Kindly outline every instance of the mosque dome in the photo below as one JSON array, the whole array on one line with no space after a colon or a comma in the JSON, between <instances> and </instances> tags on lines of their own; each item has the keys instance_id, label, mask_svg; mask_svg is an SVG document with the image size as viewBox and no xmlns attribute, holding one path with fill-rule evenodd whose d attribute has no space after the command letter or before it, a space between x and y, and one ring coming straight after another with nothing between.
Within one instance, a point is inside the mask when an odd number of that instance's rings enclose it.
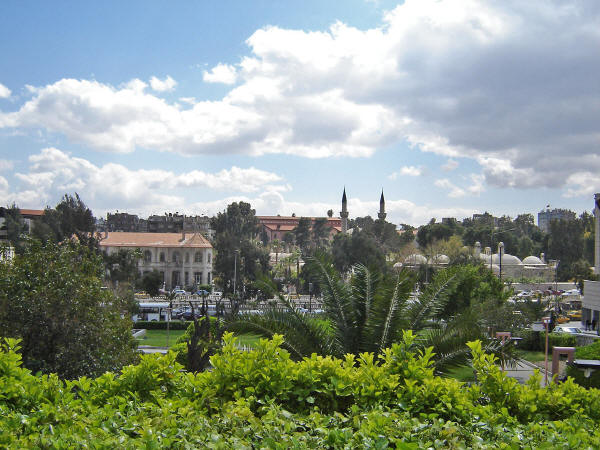
<instances>
[{"instance_id":1,"label":"mosque dome","mask_svg":"<svg viewBox=\"0 0 600 450\"><path fill-rule=\"evenodd\" d=\"M417 254L411 254L405 259L404 263L407 265L415 266L416 265L427 264L427 260L423 255Z\"/></svg>"},{"instance_id":2,"label":"mosque dome","mask_svg":"<svg viewBox=\"0 0 600 450\"><path fill-rule=\"evenodd\" d=\"M450 260L448 256L443 254L438 254L434 256L430 259L431 264L441 265L445 265L449 264Z\"/></svg>"},{"instance_id":3,"label":"mosque dome","mask_svg":"<svg viewBox=\"0 0 600 450\"><path fill-rule=\"evenodd\" d=\"M522 265L522 264L521 260L517 257L506 253L502 255L502 259L501 261L502 265ZM498 254L494 254L492 258L492 263L495 264L500 264L500 258Z\"/></svg>"},{"instance_id":4,"label":"mosque dome","mask_svg":"<svg viewBox=\"0 0 600 450\"><path fill-rule=\"evenodd\" d=\"M527 257L523 259L522 263L525 265L545 265L545 263L539 258L535 256L527 256Z\"/></svg>"},{"instance_id":5,"label":"mosque dome","mask_svg":"<svg viewBox=\"0 0 600 450\"><path fill-rule=\"evenodd\" d=\"M492 264L491 269L493 274L499 275L498 274L500 273L500 269L499 265L495 264Z\"/></svg>"}]
</instances>

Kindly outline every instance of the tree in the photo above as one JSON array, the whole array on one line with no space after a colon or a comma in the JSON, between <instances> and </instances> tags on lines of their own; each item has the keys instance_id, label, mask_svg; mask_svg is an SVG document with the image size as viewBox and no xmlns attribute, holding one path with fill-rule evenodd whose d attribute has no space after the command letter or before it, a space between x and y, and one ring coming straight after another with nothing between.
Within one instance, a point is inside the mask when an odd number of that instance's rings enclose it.
<instances>
[{"instance_id":1,"label":"tree","mask_svg":"<svg viewBox=\"0 0 600 450\"><path fill-rule=\"evenodd\" d=\"M56 372L60 377L69 379L84 376L96 376L108 370L115 370L136 360L136 346L131 334L131 321L125 314L131 305L124 300L116 297L102 286L101 278L104 270L101 257L92 250L77 243L69 242L60 244L48 243L43 245L38 241L30 241L23 255L17 255L11 263L0 261L0 335L21 338L24 365L33 371Z\"/></svg>"},{"instance_id":2,"label":"tree","mask_svg":"<svg viewBox=\"0 0 600 450\"><path fill-rule=\"evenodd\" d=\"M235 274L236 282L236 291L244 293L243 287L252 283L258 274L268 270L269 262L268 252L254 239L258 228L258 223L254 211L249 203L241 202L229 204L226 210L212 219L212 226L215 231L215 241L214 246L216 253L213 270L217 277L222 280L222 288L225 293L233 293L233 280Z\"/></svg>"},{"instance_id":3,"label":"tree","mask_svg":"<svg viewBox=\"0 0 600 450\"><path fill-rule=\"evenodd\" d=\"M110 254L104 252L103 255L105 265L107 270L108 278L111 282L126 282L132 285L139 276L138 267L138 262L142 255L139 249L134 250L128 249L119 249L118 251Z\"/></svg>"},{"instance_id":4,"label":"tree","mask_svg":"<svg viewBox=\"0 0 600 450\"><path fill-rule=\"evenodd\" d=\"M330 230L327 219L323 218L317 218L314 222L312 229L312 238L314 245L315 249L320 249L327 245L329 241L329 236Z\"/></svg>"},{"instance_id":5,"label":"tree","mask_svg":"<svg viewBox=\"0 0 600 450\"><path fill-rule=\"evenodd\" d=\"M301 249L303 255L309 254L309 248L311 241L311 222L310 218L304 217L300 217L298 224L293 231L295 238L296 245Z\"/></svg>"},{"instance_id":6,"label":"tree","mask_svg":"<svg viewBox=\"0 0 600 450\"><path fill-rule=\"evenodd\" d=\"M574 276L573 269L573 264L580 259L583 252L583 226L580 220L552 220L550 223L547 258L561 260L557 270L557 276L560 281L564 281L568 280Z\"/></svg>"},{"instance_id":7,"label":"tree","mask_svg":"<svg viewBox=\"0 0 600 450\"><path fill-rule=\"evenodd\" d=\"M66 239L74 237L82 244L92 247L96 247L96 241L92 234L95 229L95 220L90 209L85 204L76 192L75 197L65 194L61 200L54 209L47 207L40 221L38 221L34 227L34 236L43 241L53 240L55 242L61 242Z\"/></svg>"},{"instance_id":8,"label":"tree","mask_svg":"<svg viewBox=\"0 0 600 450\"><path fill-rule=\"evenodd\" d=\"M366 232L355 229L351 235L339 234L334 237L331 251L335 268L342 273L349 271L352 266L356 264L361 264L371 268L375 267L382 272L386 272L386 262L385 255L381 247L375 238Z\"/></svg>"},{"instance_id":9,"label":"tree","mask_svg":"<svg viewBox=\"0 0 600 450\"><path fill-rule=\"evenodd\" d=\"M152 297L158 296L163 283L163 278L157 270L154 270L145 274L144 274L140 282L142 289L146 292Z\"/></svg>"},{"instance_id":10,"label":"tree","mask_svg":"<svg viewBox=\"0 0 600 450\"><path fill-rule=\"evenodd\" d=\"M17 254L21 254L23 251L23 245L24 233L27 231L19 209L14 202L12 205L6 208L1 208L1 215L5 220L4 226L6 230L7 239L15 249Z\"/></svg>"},{"instance_id":11,"label":"tree","mask_svg":"<svg viewBox=\"0 0 600 450\"><path fill-rule=\"evenodd\" d=\"M437 272L434 279L416 299L410 299L415 285L414 275L406 270L395 276L385 276L376 270L370 270L364 265L354 265L349 283L345 282L329 261L322 257L309 260L313 273L312 278L318 280L321 289L326 321L316 319L297 310L280 295L280 300L287 308L270 308L261 315L243 315L228 324L228 328L235 332L249 332L268 337L278 334L284 334L284 346L297 360L315 353L341 357L348 353L357 355L367 351L379 355L386 348L399 339L403 330L413 330L419 332L422 348L432 346L436 359L436 369L441 372L452 366L464 363L469 352L465 344L470 340L486 338L475 321L455 320L449 317L443 322L437 319L448 303L447 289L463 276L459 267Z\"/></svg>"}]
</instances>

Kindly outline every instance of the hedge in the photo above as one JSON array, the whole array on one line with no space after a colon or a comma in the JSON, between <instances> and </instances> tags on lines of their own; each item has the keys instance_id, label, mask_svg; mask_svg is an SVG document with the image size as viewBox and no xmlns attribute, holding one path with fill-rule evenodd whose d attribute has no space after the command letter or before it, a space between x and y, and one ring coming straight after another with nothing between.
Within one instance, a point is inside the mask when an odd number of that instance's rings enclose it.
<instances>
[{"instance_id":1,"label":"hedge","mask_svg":"<svg viewBox=\"0 0 600 450\"><path fill-rule=\"evenodd\" d=\"M133 324L133 329L159 330L167 330L167 321L138 321ZM194 322L188 321L169 321L169 329L174 330L187 330L189 324Z\"/></svg>"},{"instance_id":2,"label":"hedge","mask_svg":"<svg viewBox=\"0 0 600 450\"><path fill-rule=\"evenodd\" d=\"M255 349L247 352L238 349L231 334L225 334L223 350L211 358L213 370L196 374L182 372L174 353L142 355L139 364L126 367L118 374L108 372L98 378L64 381L53 375L35 375L22 367L16 339L6 339L0 354L0 448L78 448L83 445L96 448L448 448L600 448L600 391L593 389L587 390L570 380L542 388L540 375L524 386L501 371L494 356L485 354L479 342L469 343L478 382L468 386L453 379L434 376L431 350L414 351L416 336L406 331L401 341L385 351L380 360L368 353L339 359L314 355L296 363L281 346L283 338L277 335L271 340L261 340Z\"/></svg>"},{"instance_id":3,"label":"hedge","mask_svg":"<svg viewBox=\"0 0 600 450\"><path fill-rule=\"evenodd\" d=\"M568 366L567 369L567 375L573 377L574 381L580 385L586 387L600 388L600 371L593 371L590 376L591 377L586 378L582 369L578 369L574 367ZM575 353L575 358L579 359L600 360L600 340L596 340L594 343L586 346L576 348Z\"/></svg>"},{"instance_id":4,"label":"hedge","mask_svg":"<svg viewBox=\"0 0 600 450\"><path fill-rule=\"evenodd\" d=\"M518 348L523 350L540 351L544 352L545 346L545 333L529 330L521 330L514 335L522 338L518 345ZM549 333L548 338L549 353L551 354L552 350L555 346L564 347L576 347L577 343L576 337L567 333Z\"/></svg>"}]
</instances>

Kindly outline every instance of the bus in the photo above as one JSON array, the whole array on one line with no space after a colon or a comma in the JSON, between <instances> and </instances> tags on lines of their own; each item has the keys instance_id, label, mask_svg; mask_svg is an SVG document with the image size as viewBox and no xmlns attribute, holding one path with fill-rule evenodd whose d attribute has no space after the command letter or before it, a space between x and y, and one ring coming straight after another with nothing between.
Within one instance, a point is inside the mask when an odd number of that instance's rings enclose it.
<instances>
[{"instance_id":1,"label":"bus","mask_svg":"<svg viewBox=\"0 0 600 450\"><path fill-rule=\"evenodd\" d=\"M134 322L141 321L163 321L167 320L167 315L169 304L169 302L139 302L139 310L137 314L133 314L132 318Z\"/></svg>"}]
</instances>

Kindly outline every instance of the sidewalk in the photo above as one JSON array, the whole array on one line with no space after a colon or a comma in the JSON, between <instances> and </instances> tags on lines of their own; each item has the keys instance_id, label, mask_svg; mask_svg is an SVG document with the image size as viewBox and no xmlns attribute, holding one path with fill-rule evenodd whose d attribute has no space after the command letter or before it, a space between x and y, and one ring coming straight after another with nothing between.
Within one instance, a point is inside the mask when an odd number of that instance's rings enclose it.
<instances>
[{"instance_id":1,"label":"sidewalk","mask_svg":"<svg viewBox=\"0 0 600 450\"><path fill-rule=\"evenodd\" d=\"M545 386L544 368L524 360L518 360L515 367L505 367L505 371L508 377L514 378L518 380L520 384L525 384L534 373L537 368L542 376L541 385ZM548 379L550 383L551 377L551 362L549 362L548 369Z\"/></svg>"}]
</instances>

